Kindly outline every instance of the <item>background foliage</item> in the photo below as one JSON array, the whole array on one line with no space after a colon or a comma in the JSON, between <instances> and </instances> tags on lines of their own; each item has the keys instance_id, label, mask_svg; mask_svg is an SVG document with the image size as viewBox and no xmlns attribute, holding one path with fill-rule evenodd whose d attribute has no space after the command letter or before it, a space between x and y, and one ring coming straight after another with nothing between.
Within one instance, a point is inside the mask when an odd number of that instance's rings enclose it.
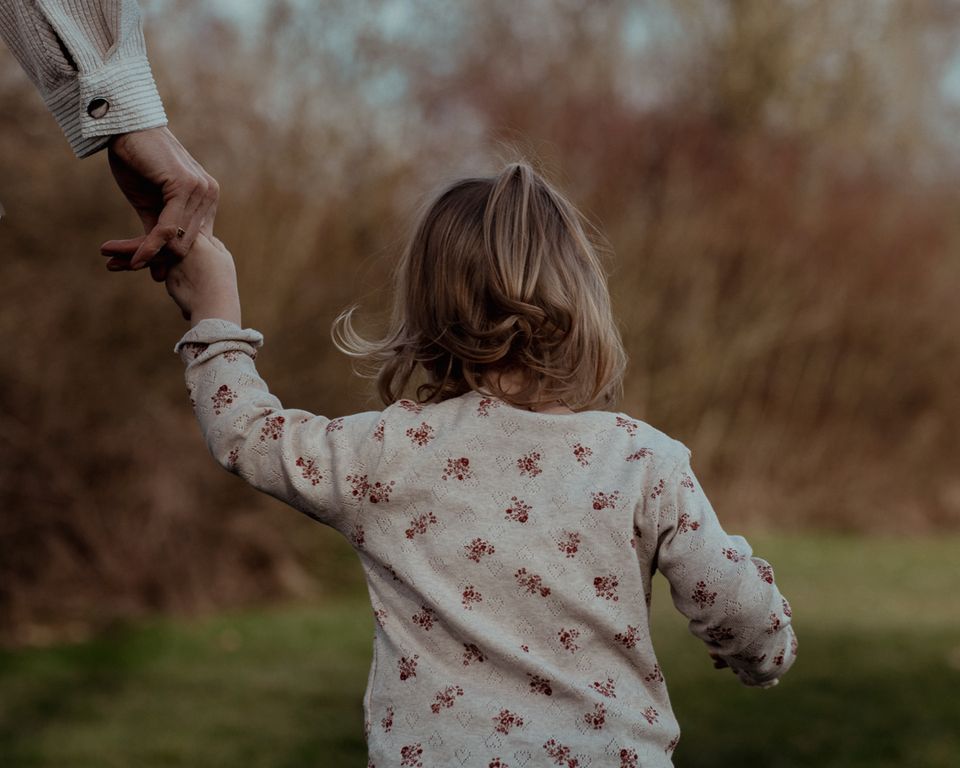
<instances>
[{"instance_id":1,"label":"background foliage","mask_svg":"<svg viewBox=\"0 0 960 768\"><path fill-rule=\"evenodd\" d=\"M267 335L260 370L285 402L333 416L379 406L327 340L331 320L345 305L360 301L373 328L389 292L389 272L418 202L448 178L493 171L519 153L538 162L610 240L612 292L631 360L623 409L690 445L696 469L726 525L787 531L938 532L960 528L960 483L955 462L960 438L960 344L957 161L960 7L945 0L914 2L691 0L660 2L369 0L219 6L188 0L143 2L151 60L174 132L223 185L218 233L237 256L246 321ZM185 327L161 289L143 275L105 274L96 246L107 238L136 234L136 221L114 188L103 156L76 162L23 73L4 49L0 54L0 197L8 213L0 224L0 331L8 346L0 361L0 636L7 643L38 643L156 611L184 613L290 595L315 596L336 590L351 555L326 532L246 488L209 461L192 419L172 346Z\"/></svg>"}]
</instances>

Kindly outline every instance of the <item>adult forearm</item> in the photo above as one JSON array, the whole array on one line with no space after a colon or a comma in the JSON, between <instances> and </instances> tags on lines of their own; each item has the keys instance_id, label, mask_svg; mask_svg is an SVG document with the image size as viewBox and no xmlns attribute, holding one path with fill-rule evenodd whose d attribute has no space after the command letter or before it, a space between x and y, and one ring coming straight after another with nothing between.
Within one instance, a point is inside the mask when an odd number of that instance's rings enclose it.
<instances>
[{"instance_id":1,"label":"adult forearm","mask_svg":"<svg viewBox=\"0 0 960 768\"><path fill-rule=\"evenodd\" d=\"M103 148L111 135L166 125L167 121L147 58L139 7L135 1L75 3L64 0L6 0L0 4L0 35L33 82L63 131L76 155L83 158Z\"/></svg>"}]
</instances>

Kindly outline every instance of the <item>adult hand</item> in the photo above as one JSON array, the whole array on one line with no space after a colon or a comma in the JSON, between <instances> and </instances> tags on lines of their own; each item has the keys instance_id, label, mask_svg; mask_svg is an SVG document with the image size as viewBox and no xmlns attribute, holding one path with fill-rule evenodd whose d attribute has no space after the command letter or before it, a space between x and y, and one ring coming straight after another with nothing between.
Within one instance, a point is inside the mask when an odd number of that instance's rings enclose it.
<instances>
[{"instance_id":1,"label":"adult hand","mask_svg":"<svg viewBox=\"0 0 960 768\"><path fill-rule=\"evenodd\" d=\"M108 157L111 170L118 185L141 219L145 234L137 238L106 241L100 251L111 257L106 267L114 271L138 269L150 262L153 279L163 281L171 264L187 255L200 231L211 237L219 198L219 185L187 151L167 128L162 127L116 135L108 144Z\"/></svg>"}]
</instances>

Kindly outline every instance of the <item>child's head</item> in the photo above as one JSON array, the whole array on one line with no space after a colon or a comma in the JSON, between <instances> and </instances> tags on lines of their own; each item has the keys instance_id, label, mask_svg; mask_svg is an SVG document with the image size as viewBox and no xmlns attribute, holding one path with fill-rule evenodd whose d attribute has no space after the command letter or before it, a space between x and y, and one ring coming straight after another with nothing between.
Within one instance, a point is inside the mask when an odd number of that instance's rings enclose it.
<instances>
[{"instance_id":1,"label":"child's head","mask_svg":"<svg viewBox=\"0 0 960 768\"><path fill-rule=\"evenodd\" d=\"M493 394L519 406L560 399L574 410L611 403L619 394L626 357L612 316L606 278L593 241L587 236L578 210L528 164L514 161L493 177L462 179L447 185L425 206L397 265L394 304L390 326L384 338L371 342L357 335L351 324L352 307L340 315L334 325L334 340L343 352L372 362L381 398L387 405L398 399L414 374L425 380L416 389L420 402L436 402L474 390ZM514 385L501 387L500 374Z\"/></svg>"}]
</instances>

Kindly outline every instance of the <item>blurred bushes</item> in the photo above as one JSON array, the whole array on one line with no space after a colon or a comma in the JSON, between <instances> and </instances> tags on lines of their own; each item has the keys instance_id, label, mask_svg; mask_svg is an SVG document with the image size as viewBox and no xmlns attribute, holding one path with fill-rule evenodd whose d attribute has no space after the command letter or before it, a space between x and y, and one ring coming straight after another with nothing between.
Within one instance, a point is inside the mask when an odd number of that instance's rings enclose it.
<instances>
[{"instance_id":1,"label":"blurred bushes","mask_svg":"<svg viewBox=\"0 0 960 768\"><path fill-rule=\"evenodd\" d=\"M960 519L960 479L954 470L960 432L957 224L956 106L949 98L960 9L941 2L864 5L823 0L789 3L677 0L670 4L544 0L529 3L329 2L319 7L273 2L237 22L197 2L146 2L148 46L174 132L223 185L218 231L238 260L246 321L268 337L260 370L285 402L335 415L379 406L328 342L329 323L342 307L357 300L375 316L389 298L389 270L420 198L460 174L492 173L518 150L539 163L607 236L613 252L611 286L632 362L622 408L684 441L723 521L740 524L895 532L956 528ZM313 563L324 560L325 540L310 522L251 491L210 462L192 420L172 345L185 328L163 291L144 276L102 272L99 242L137 232L135 219L116 192L102 156L77 163L11 56L0 53L0 195L8 214L0 225L0 329L9 347L0 364L0 630L7 642L42 640L42 625L83 627L149 611L184 611L319 589Z\"/></svg>"}]
</instances>

